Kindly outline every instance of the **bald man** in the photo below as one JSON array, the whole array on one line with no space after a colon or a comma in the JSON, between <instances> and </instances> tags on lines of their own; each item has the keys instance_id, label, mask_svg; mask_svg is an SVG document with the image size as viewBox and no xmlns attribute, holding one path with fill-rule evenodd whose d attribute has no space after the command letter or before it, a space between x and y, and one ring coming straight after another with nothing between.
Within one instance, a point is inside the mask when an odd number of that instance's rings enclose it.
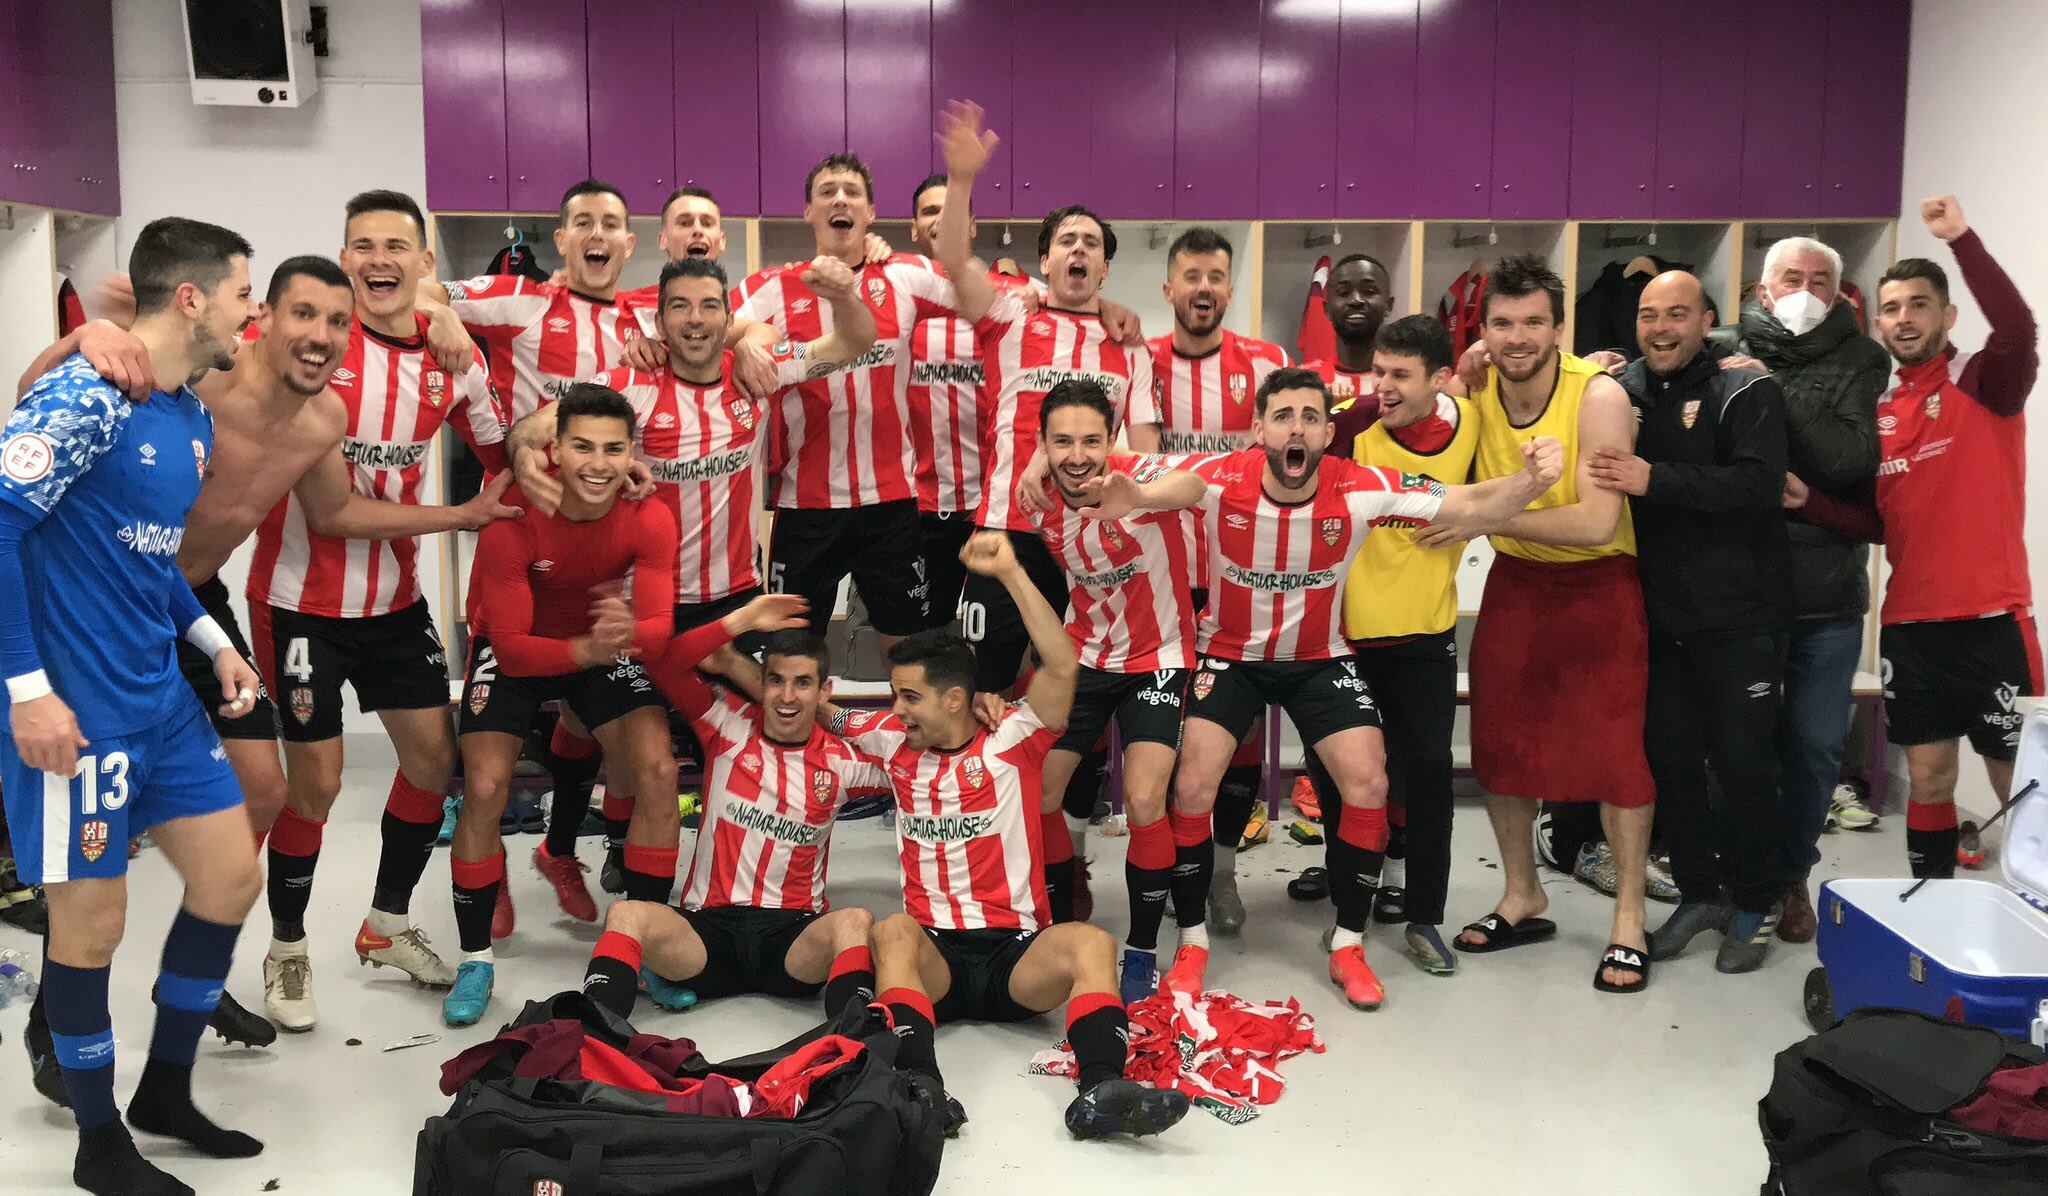
<instances>
[{"instance_id":1,"label":"bald man","mask_svg":"<svg viewBox=\"0 0 2048 1196\"><path fill-rule=\"evenodd\" d=\"M1778 847L1781 821L1777 737L1788 636L1793 619L1790 550L1781 503L1789 457L1783 396L1774 380L1759 371L1720 368L1704 347L1713 319L1701 282L1689 273L1672 270L1653 279L1640 298L1635 326L1642 356L1617 375L1640 419L1634 454L1603 448L1589 466L1596 487L1630 496L1650 639L1645 747L1682 899L1677 911L1650 936L1651 960L1675 958L1699 932L1724 932L1715 966L1722 972L1745 972L1760 967L1774 932L1785 879Z\"/></svg>"}]
</instances>

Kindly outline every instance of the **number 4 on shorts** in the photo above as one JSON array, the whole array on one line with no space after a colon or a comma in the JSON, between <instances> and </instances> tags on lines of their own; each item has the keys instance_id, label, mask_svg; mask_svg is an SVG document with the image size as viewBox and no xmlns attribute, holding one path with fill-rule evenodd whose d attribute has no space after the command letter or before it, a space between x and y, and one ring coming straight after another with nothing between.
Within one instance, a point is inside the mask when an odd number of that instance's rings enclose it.
<instances>
[{"instance_id":1,"label":"number 4 on shorts","mask_svg":"<svg viewBox=\"0 0 2048 1196\"><path fill-rule=\"evenodd\" d=\"M294 637L288 643L283 668L285 674L303 683L310 681L313 672L310 657L309 640L305 637Z\"/></svg>"}]
</instances>

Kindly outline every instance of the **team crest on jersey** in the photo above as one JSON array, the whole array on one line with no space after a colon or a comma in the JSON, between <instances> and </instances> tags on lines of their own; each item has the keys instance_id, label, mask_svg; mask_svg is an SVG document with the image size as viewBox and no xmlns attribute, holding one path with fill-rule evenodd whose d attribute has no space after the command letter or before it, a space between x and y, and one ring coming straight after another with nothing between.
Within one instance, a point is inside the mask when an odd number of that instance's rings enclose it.
<instances>
[{"instance_id":1,"label":"team crest on jersey","mask_svg":"<svg viewBox=\"0 0 2048 1196\"><path fill-rule=\"evenodd\" d=\"M1232 401L1241 406L1247 401L1250 391L1248 378L1242 374L1232 373L1228 380L1228 388Z\"/></svg>"},{"instance_id":2,"label":"team crest on jersey","mask_svg":"<svg viewBox=\"0 0 2048 1196\"><path fill-rule=\"evenodd\" d=\"M833 794L834 786L832 774L821 769L814 772L811 779L811 800L817 804L827 804Z\"/></svg>"},{"instance_id":3,"label":"team crest on jersey","mask_svg":"<svg viewBox=\"0 0 2048 1196\"><path fill-rule=\"evenodd\" d=\"M1927 418L1931 420L1939 419L1942 408L1941 393L1937 391L1928 396L1925 402L1925 410Z\"/></svg>"},{"instance_id":4,"label":"team crest on jersey","mask_svg":"<svg viewBox=\"0 0 2048 1196\"><path fill-rule=\"evenodd\" d=\"M22 432L7 440L4 446L0 446L0 470L10 480L23 484L36 482L48 475L54 465L55 452L53 442L37 432Z\"/></svg>"},{"instance_id":5,"label":"team crest on jersey","mask_svg":"<svg viewBox=\"0 0 2048 1196\"><path fill-rule=\"evenodd\" d=\"M1205 669L1198 673L1193 683L1193 695L1196 701L1205 700L1214 688L1216 678L1214 673Z\"/></svg>"},{"instance_id":6,"label":"team crest on jersey","mask_svg":"<svg viewBox=\"0 0 2048 1196\"><path fill-rule=\"evenodd\" d=\"M742 770L750 774L759 774L762 770L762 759L758 754L749 753L739 758L738 763Z\"/></svg>"},{"instance_id":7,"label":"team crest on jersey","mask_svg":"<svg viewBox=\"0 0 2048 1196\"><path fill-rule=\"evenodd\" d=\"M468 704L472 716L480 716L489 701L491 687L489 683L479 683L472 686ZM298 692L308 692L303 690L294 692L294 713L299 716L302 723L306 722L310 716L310 709L304 714L299 713L297 702Z\"/></svg>"},{"instance_id":8,"label":"team crest on jersey","mask_svg":"<svg viewBox=\"0 0 2048 1196\"><path fill-rule=\"evenodd\" d=\"M960 771L961 779L962 790L977 790L983 787L987 779L985 767L979 757L971 756L962 762Z\"/></svg>"},{"instance_id":9,"label":"team crest on jersey","mask_svg":"<svg viewBox=\"0 0 2048 1196\"><path fill-rule=\"evenodd\" d=\"M753 401L738 393L727 393L725 400L728 411L734 422L749 432L754 430L757 420L757 411Z\"/></svg>"},{"instance_id":10,"label":"team crest on jersey","mask_svg":"<svg viewBox=\"0 0 2048 1196\"><path fill-rule=\"evenodd\" d=\"M195 438L191 443L194 455L197 474L203 480L206 474L207 456L207 449L205 443Z\"/></svg>"},{"instance_id":11,"label":"team crest on jersey","mask_svg":"<svg viewBox=\"0 0 2048 1196\"><path fill-rule=\"evenodd\" d=\"M1690 430L1695 426L1702 401L1695 399L1686 401L1681 408L1681 421L1684 428Z\"/></svg>"},{"instance_id":12,"label":"team crest on jersey","mask_svg":"<svg viewBox=\"0 0 2048 1196\"><path fill-rule=\"evenodd\" d=\"M103 820L90 820L80 826L80 847L83 858L89 863L97 862L106 851L110 832L109 824Z\"/></svg>"},{"instance_id":13,"label":"team crest on jersey","mask_svg":"<svg viewBox=\"0 0 2048 1196\"><path fill-rule=\"evenodd\" d=\"M1321 520L1319 524L1319 536L1327 546L1335 547L1343 537L1344 523L1341 517L1331 516Z\"/></svg>"},{"instance_id":14,"label":"team crest on jersey","mask_svg":"<svg viewBox=\"0 0 2048 1196\"><path fill-rule=\"evenodd\" d=\"M445 400L447 376L443 371L436 369L422 371L421 384L423 399L431 407L439 407Z\"/></svg>"},{"instance_id":15,"label":"team crest on jersey","mask_svg":"<svg viewBox=\"0 0 2048 1196\"><path fill-rule=\"evenodd\" d=\"M1102 537L1106 546L1113 552L1120 552L1123 548L1123 537L1117 526L1113 523L1104 522L1102 526Z\"/></svg>"},{"instance_id":16,"label":"team crest on jersey","mask_svg":"<svg viewBox=\"0 0 2048 1196\"><path fill-rule=\"evenodd\" d=\"M871 276L865 280L865 291L870 305L879 309L884 305L887 299L887 284L882 278Z\"/></svg>"},{"instance_id":17,"label":"team crest on jersey","mask_svg":"<svg viewBox=\"0 0 2048 1196\"><path fill-rule=\"evenodd\" d=\"M535 1181L532 1192L532 1196L564 1196L565 1190L561 1184L555 1181L547 1179Z\"/></svg>"},{"instance_id":18,"label":"team crest on jersey","mask_svg":"<svg viewBox=\"0 0 2048 1196\"><path fill-rule=\"evenodd\" d=\"M292 691L289 698L290 707L295 718L303 725L309 725L314 711L314 696L312 690L305 686L296 686ZM480 691L487 691L487 687L478 687Z\"/></svg>"}]
</instances>

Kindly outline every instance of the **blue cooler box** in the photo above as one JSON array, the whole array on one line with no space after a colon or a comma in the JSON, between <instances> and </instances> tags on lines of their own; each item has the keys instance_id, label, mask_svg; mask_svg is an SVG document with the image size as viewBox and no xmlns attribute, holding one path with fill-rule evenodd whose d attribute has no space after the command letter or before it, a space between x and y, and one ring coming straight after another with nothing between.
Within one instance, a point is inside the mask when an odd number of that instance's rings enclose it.
<instances>
[{"instance_id":1,"label":"blue cooler box","mask_svg":"<svg viewBox=\"0 0 2048 1196\"><path fill-rule=\"evenodd\" d=\"M1903 1008L1991 1028L2021 1040L2048 1045L2048 706L2029 703L2015 772L2015 792L2034 779L2042 784L2006 814L2001 863L2005 884L1963 879L1929 881L1906 902L1899 899L1915 882L1910 879L1851 879L1828 881L1821 888L1817 945L1821 965L1808 976L1805 1002L1808 1019L1819 1031L1854 1009L1869 1006Z\"/></svg>"}]
</instances>

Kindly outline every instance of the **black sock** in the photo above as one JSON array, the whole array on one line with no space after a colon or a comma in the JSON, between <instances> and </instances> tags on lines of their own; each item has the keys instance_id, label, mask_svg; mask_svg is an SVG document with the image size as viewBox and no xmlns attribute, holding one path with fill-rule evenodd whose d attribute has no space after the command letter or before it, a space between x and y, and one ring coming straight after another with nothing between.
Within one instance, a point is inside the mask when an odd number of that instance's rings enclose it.
<instances>
[{"instance_id":1,"label":"black sock","mask_svg":"<svg viewBox=\"0 0 2048 1196\"><path fill-rule=\"evenodd\" d=\"M73 1173L74 1185L96 1196L194 1196L194 1190L141 1157L127 1128L117 1120L80 1132Z\"/></svg>"},{"instance_id":2,"label":"black sock","mask_svg":"<svg viewBox=\"0 0 2048 1196\"><path fill-rule=\"evenodd\" d=\"M1213 837L1215 842L1235 849L1240 842L1254 807L1260 801L1263 766L1258 764L1232 766L1227 768L1219 785L1213 816Z\"/></svg>"},{"instance_id":3,"label":"black sock","mask_svg":"<svg viewBox=\"0 0 2048 1196\"><path fill-rule=\"evenodd\" d=\"M453 900L460 947L465 953L480 952L492 947L491 925L502 876L499 872L489 880L473 886L466 886L458 880L453 886Z\"/></svg>"},{"instance_id":4,"label":"black sock","mask_svg":"<svg viewBox=\"0 0 2048 1196\"><path fill-rule=\"evenodd\" d=\"M605 831L606 847L609 855L615 855L622 852L630 824L630 818L616 818L605 817Z\"/></svg>"},{"instance_id":5,"label":"black sock","mask_svg":"<svg viewBox=\"0 0 2048 1196\"><path fill-rule=\"evenodd\" d=\"M675 881L674 875L658 875L642 872L627 866L624 870L624 897L629 900L645 901L666 905Z\"/></svg>"},{"instance_id":6,"label":"black sock","mask_svg":"<svg viewBox=\"0 0 2048 1196\"><path fill-rule=\"evenodd\" d=\"M384 913L405 914L409 912L409 899L421 879L432 854L440 822L413 822L402 819L387 809L381 818L381 846L372 902L373 908Z\"/></svg>"},{"instance_id":7,"label":"black sock","mask_svg":"<svg viewBox=\"0 0 2048 1196\"><path fill-rule=\"evenodd\" d=\"M127 1113L130 1124L149 1133L176 1138L214 1158L246 1158L261 1153L264 1144L249 1135L219 1126L193 1106L190 1090L191 1068L153 1057L148 1062Z\"/></svg>"},{"instance_id":8,"label":"black sock","mask_svg":"<svg viewBox=\"0 0 2048 1196\"><path fill-rule=\"evenodd\" d=\"M896 1065L897 1069L926 1075L943 1088L943 1082L935 1052L935 1023L929 1000L921 993L906 989L891 989L880 994L877 999L888 1013L899 1044Z\"/></svg>"},{"instance_id":9,"label":"black sock","mask_svg":"<svg viewBox=\"0 0 2048 1196\"><path fill-rule=\"evenodd\" d=\"M299 856L282 854L273 843L268 850L267 889L273 937L284 942L296 942L305 939L304 918L310 899L310 888L319 854Z\"/></svg>"},{"instance_id":10,"label":"black sock","mask_svg":"<svg viewBox=\"0 0 2048 1196\"><path fill-rule=\"evenodd\" d=\"M1206 920L1206 906L1214 871L1214 843L1205 834L1199 843L1188 845L1177 844L1170 885L1177 925L1184 927L1203 924Z\"/></svg>"},{"instance_id":11,"label":"black sock","mask_svg":"<svg viewBox=\"0 0 2048 1196\"><path fill-rule=\"evenodd\" d=\"M1076 999L1076 1003L1093 999L1107 1002L1074 1017L1070 1015L1067 1037L1076 1061L1078 1088L1085 1093L1104 1081L1122 1079L1127 1055L1128 1020L1124 1007L1108 994L1090 994Z\"/></svg>"},{"instance_id":12,"label":"black sock","mask_svg":"<svg viewBox=\"0 0 2048 1196\"><path fill-rule=\"evenodd\" d=\"M1345 842L1334 832L1326 834L1326 862L1333 901L1336 907L1336 926L1347 931L1363 932L1371 913L1384 857L1383 853L1370 851ZM1326 813L1336 807L1325 805Z\"/></svg>"},{"instance_id":13,"label":"black sock","mask_svg":"<svg viewBox=\"0 0 2048 1196\"><path fill-rule=\"evenodd\" d=\"M836 1018L847 1006L857 1001L868 1001L873 999L876 981L875 974L872 970L852 970L835 974L828 979L822 994L823 1009L828 1019Z\"/></svg>"},{"instance_id":14,"label":"black sock","mask_svg":"<svg viewBox=\"0 0 2048 1196\"><path fill-rule=\"evenodd\" d=\"M588 962L581 990L597 1004L623 1018L631 1018L638 991L638 970L622 960L605 954L597 954Z\"/></svg>"},{"instance_id":15,"label":"black sock","mask_svg":"<svg viewBox=\"0 0 2048 1196\"><path fill-rule=\"evenodd\" d=\"M1065 813L1084 820L1091 819L1096 806L1102 797L1107 774L1108 750L1105 745L1083 754L1062 796L1062 808Z\"/></svg>"},{"instance_id":16,"label":"black sock","mask_svg":"<svg viewBox=\"0 0 2048 1196\"><path fill-rule=\"evenodd\" d=\"M1405 860L1407 853L1407 826L1402 823L1390 823L1388 844L1383 856L1389 860Z\"/></svg>"},{"instance_id":17,"label":"black sock","mask_svg":"<svg viewBox=\"0 0 2048 1196\"><path fill-rule=\"evenodd\" d=\"M1956 871L1959 830L1955 826L1938 830L1907 829L1907 854L1913 877L1927 879L1953 879Z\"/></svg>"},{"instance_id":18,"label":"black sock","mask_svg":"<svg viewBox=\"0 0 2048 1196\"><path fill-rule=\"evenodd\" d=\"M545 841L549 854L561 858L573 857L579 831L591 807L593 786L602 760L595 755L582 759L570 759L551 754L548 763L554 784Z\"/></svg>"},{"instance_id":19,"label":"black sock","mask_svg":"<svg viewBox=\"0 0 2048 1196\"><path fill-rule=\"evenodd\" d=\"M1129 897L1129 933L1126 940L1129 946L1142 950L1156 950L1159 927L1163 919L1167 896L1172 882L1172 869L1145 869L1126 862L1126 880Z\"/></svg>"},{"instance_id":20,"label":"black sock","mask_svg":"<svg viewBox=\"0 0 2048 1196\"><path fill-rule=\"evenodd\" d=\"M1074 905L1076 865L1074 859L1070 857L1061 861L1042 864L1042 875L1047 892L1051 921L1056 924L1075 921Z\"/></svg>"}]
</instances>

